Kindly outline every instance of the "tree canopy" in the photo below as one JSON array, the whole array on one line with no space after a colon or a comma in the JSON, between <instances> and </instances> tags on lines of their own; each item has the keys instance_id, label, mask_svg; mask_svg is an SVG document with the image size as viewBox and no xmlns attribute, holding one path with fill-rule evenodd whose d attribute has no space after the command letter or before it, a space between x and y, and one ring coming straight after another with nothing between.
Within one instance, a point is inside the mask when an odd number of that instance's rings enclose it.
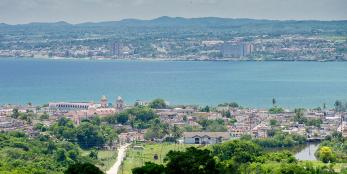
<instances>
[{"instance_id":1,"label":"tree canopy","mask_svg":"<svg viewBox=\"0 0 347 174\"><path fill-rule=\"evenodd\" d=\"M166 100L160 99L157 99L153 100L153 101L149 103L149 107L155 109L166 109L168 107L165 101Z\"/></svg>"}]
</instances>

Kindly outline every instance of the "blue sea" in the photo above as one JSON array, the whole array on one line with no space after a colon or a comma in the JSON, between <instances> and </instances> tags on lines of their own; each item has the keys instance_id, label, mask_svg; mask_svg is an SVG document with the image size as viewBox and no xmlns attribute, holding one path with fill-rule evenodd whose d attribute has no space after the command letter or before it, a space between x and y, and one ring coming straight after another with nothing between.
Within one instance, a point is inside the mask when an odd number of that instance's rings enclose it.
<instances>
[{"instance_id":1,"label":"blue sea","mask_svg":"<svg viewBox=\"0 0 347 174\"><path fill-rule=\"evenodd\" d=\"M336 99L347 100L347 62L281 62L277 61L261 62L223 62L201 61L118 61L66 60L33 59L13 58L0 58L0 104L24 104L30 102L34 104L43 104L54 101L98 101L101 96L106 95L112 103L117 96L122 96L126 103L131 104L136 100L151 100L157 98L162 98L173 104L183 104L216 105L220 103L236 101L243 106L249 107L266 108L271 107L272 97L276 98L278 105L288 108L305 107L309 108L321 106L325 103L331 107Z\"/></svg>"}]
</instances>

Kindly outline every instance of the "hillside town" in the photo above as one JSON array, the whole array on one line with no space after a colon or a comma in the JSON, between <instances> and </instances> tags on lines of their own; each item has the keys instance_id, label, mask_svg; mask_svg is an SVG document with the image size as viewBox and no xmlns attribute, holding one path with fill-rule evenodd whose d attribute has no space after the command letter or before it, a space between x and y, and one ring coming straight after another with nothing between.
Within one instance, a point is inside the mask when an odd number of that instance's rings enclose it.
<instances>
[{"instance_id":1,"label":"hillside town","mask_svg":"<svg viewBox=\"0 0 347 174\"><path fill-rule=\"evenodd\" d=\"M347 60L347 52L346 21L287 21L244 19L204 18L191 19L187 18L177 18L165 16L150 20L140 20L131 22L127 20L117 21L112 21L105 23L92 23L70 24L66 22L48 23L33 23L17 25L0 24L0 57L6 57L63 58L110 59L139 59L162 60L253 60L257 61L266 60L307 61L342 61Z\"/></svg>"},{"instance_id":2,"label":"hillside town","mask_svg":"<svg viewBox=\"0 0 347 174\"><path fill-rule=\"evenodd\" d=\"M298 60L315 61L313 60L326 61L339 61L347 60L347 53L343 51L347 46L345 38L324 38L316 36L288 35L275 36L263 35L257 35L245 37L236 37L230 40L205 40L201 38L196 38L184 41L180 41L163 39L162 41L158 40L152 43L148 43L148 48L152 51L143 50L133 43L117 41L108 44L94 45L76 45L70 46L60 45L56 47L21 49L21 45L14 45L9 49L0 49L0 57L15 57L38 58L77 58L100 59L142 59L142 58L162 60L284 60L289 61ZM183 46L187 51L180 53Z\"/></svg>"},{"instance_id":3,"label":"hillside town","mask_svg":"<svg viewBox=\"0 0 347 174\"><path fill-rule=\"evenodd\" d=\"M286 110L279 107L274 103L274 107L270 109L262 109L244 108L234 103L227 103L219 105L215 107L200 107L192 105L172 106L161 103L162 107L153 108L155 114L159 119L161 124L181 128L182 131L178 138L176 143L193 144L213 144L222 142L227 140L240 138L245 135L249 135L255 138L267 138L275 128L289 134L297 134L306 137L308 141L317 141L322 140L334 132L341 132L345 138L347 135L347 112L324 108ZM141 107L148 107L150 102L138 100L132 105L126 104L122 97L118 96L112 104L106 96L102 96L99 102L51 102L42 106L35 106L30 103L26 105L11 105L9 104L0 106L0 131L23 131L33 138L43 132L37 129L37 124L41 124L45 127L49 127L55 123L60 117L65 117L73 121L74 125L78 125L85 120L90 120L98 116L103 121L108 117L119 114L132 108ZM146 137L146 132L149 131L148 127L143 129L134 126L125 121L118 121L118 123L113 125L114 129L121 130L118 135L117 143L121 144L135 142L141 142L150 141L161 142L173 136L170 132L158 137L154 136ZM25 117L14 115L20 115L20 113L25 113ZM128 119L131 119L130 114Z\"/></svg>"}]
</instances>

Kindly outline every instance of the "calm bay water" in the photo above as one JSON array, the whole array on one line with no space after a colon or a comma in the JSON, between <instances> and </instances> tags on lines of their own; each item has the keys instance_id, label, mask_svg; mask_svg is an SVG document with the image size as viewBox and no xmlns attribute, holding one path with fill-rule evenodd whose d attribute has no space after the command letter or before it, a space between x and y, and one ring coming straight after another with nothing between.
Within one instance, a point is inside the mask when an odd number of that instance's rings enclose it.
<instances>
[{"instance_id":1,"label":"calm bay water","mask_svg":"<svg viewBox=\"0 0 347 174\"><path fill-rule=\"evenodd\" d=\"M101 95L107 95L112 103L117 96L122 96L128 104L138 99L149 100L160 97L165 99L174 104L186 104L215 105L219 103L235 101L245 106L254 107L270 107L272 98L276 98L279 105L290 108L299 107L316 107L326 103L331 107L336 99L347 100L347 62L180 62L158 61L102 61L80 60L54 60L20 59L0 58L0 104L11 103L26 103L30 101L36 104L42 104L52 101L98 101Z\"/></svg>"}]
</instances>

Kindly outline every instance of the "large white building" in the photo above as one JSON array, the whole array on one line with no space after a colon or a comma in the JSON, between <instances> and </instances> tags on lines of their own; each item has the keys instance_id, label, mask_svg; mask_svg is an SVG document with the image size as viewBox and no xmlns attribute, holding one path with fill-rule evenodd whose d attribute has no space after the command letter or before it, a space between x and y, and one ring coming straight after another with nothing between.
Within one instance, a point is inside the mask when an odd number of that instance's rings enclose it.
<instances>
[{"instance_id":1,"label":"large white building","mask_svg":"<svg viewBox=\"0 0 347 174\"><path fill-rule=\"evenodd\" d=\"M49 104L49 110L54 112L55 111L60 111L65 112L63 111L80 110L86 110L90 108L92 106L94 106L94 103L90 102L52 102L50 103Z\"/></svg>"}]
</instances>

